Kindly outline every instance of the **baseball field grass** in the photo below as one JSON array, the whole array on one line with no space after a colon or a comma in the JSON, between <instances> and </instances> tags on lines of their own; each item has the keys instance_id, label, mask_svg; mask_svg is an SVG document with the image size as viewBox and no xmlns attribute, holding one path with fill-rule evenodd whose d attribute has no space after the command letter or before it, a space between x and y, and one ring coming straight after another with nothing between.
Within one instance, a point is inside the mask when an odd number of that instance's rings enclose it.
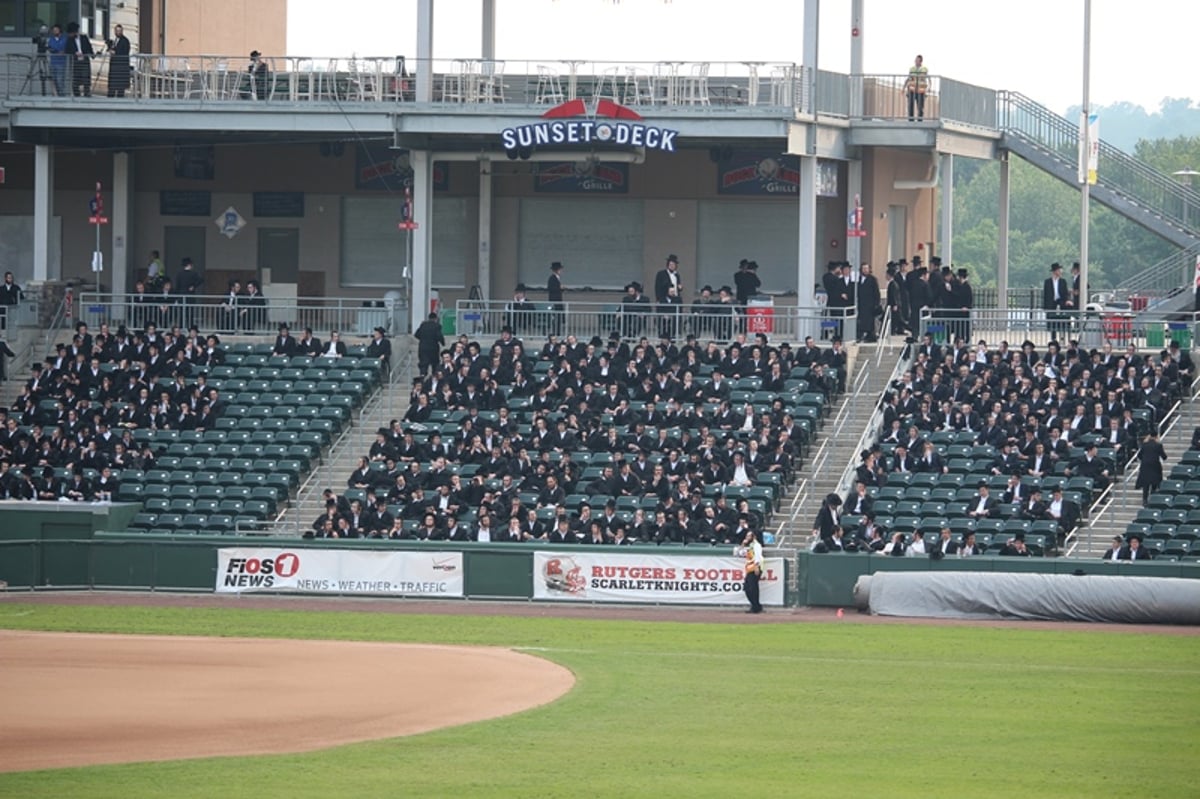
<instances>
[{"instance_id":1,"label":"baseball field grass","mask_svg":"<svg viewBox=\"0 0 1200 799\"><path fill-rule=\"evenodd\" d=\"M574 671L576 688L552 704L512 716L419 735L295 755L195 760L0 775L0 797L622 797L936 797L1196 797L1200 774L1200 636L840 623L754 625L627 622L553 618L394 615L385 613L123 607L119 608L6 604L0 607L0 629L365 640L506 646L546 657ZM337 691L335 676L314 691ZM270 697L264 697L263 723L270 724Z\"/></svg>"}]
</instances>

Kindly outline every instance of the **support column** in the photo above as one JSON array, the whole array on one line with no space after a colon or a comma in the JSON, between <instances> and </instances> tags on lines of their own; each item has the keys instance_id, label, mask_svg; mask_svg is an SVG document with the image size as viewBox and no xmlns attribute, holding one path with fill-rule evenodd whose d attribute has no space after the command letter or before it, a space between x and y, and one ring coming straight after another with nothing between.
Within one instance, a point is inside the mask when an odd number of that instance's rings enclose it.
<instances>
[{"instance_id":1,"label":"support column","mask_svg":"<svg viewBox=\"0 0 1200 799\"><path fill-rule=\"evenodd\" d=\"M1000 161L998 232L998 258L997 273L998 309L1007 310L1007 298L1009 282L1009 239L1010 217L1010 155L1006 152L1001 154Z\"/></svg>"},{"instance_id":2,"label":"support column","mask_svg":"<svg viewBox=\"0 0 1200 799\"><path fill-rule=\"evenodd\" d=\"M61 264L51 264L51 241L54 204L54 153L51 145L36 145L34 153L34 185L33 268L32 279L39 282L51 279L58 279L61 275Z\"/></svg>"},{"instance_id":3,"label":"support column","mask_svg":"<svg viewBox=\"0 0 1200 799\"><path fill-rule=\"evenodd\" d=\"M477 282L480 287L483 299L488 300L492 297L490 266L490 242L491 238L493 189L492 182L492 162L488 160L480 161L479 172L479 208L478 231L478 271Z\"/></svg>"},{"instance_id":4,"label":"support column","mask_svg":"<svg viewBox=\"0 0 1200 799\"><path fill-rule=\"evenodd\" d=\"M803 84L805 97L800 99L808 102L798 103L802 110L808 110L816 114L816 83L818 68L818 56L820 0L804 0L802 64L805 70Z\"/></svg>"},{"instance_id":5,"label":"support column","mask_svg":"<svg viewBox=\"0 0 1200 799\"><path fill-rule=\"evenodd\" d=\"M861 203L862 185L862 160L852 160L848 162L847 193L847 220L854 213L856 197ZM846 260L850 262L856 274L863 260L862 251L863 238L846 236ZM876 270L876 276L881 279L883 274ZM864 229L869 221L864 219ZM847 223L847 228L851 227Z\"/></svg>"},{"instance_id":6,"label":"support column","mask_svg":"<svg viewBox=\"0 0 1200 799\"><path fill-rule=\"evenodd\" d=\"M802 307L815 307L814 290L816 277L817 235L816 227L817 193L817 160L814 155L800 156L799 192L799 217L798 221L799 237L797 276L797 304Z\"/></svg>"},{"instance_id":7,"label":"support column","mask_svg":"<svg viewBox=\"0 0 1200 799\"><path fill-rule=\"evenodd\" d=\"M954 155L944 153L941 157L941 165L940 169L941 179L940 193L941 207L939 254L945 266L951 266L953 259L952 249L953 235L953 176Z\"/></svg>"},{"instance_id":8,"label":"support column","mask_svg":"<svg viewBox=\"0 0 1200 799\"><path fill-rule=\"evenodd\" d=\"M430 312L432 246L433 159L431 150L411 150L410 163L413 170L413 219L419 226L412 232L411 307L412 330L415 330Z\"/></svg>"},{"instance_id":9,"label":"support column","mask_svg":"<svg viewBox=\"0 0 1200 799\"><path fill-rule=\"evenodd\" d=\"M481 22L482 32L481 53L483 60L495 60L495 44L496 0L481 0Z\"/></svg>"},{"instance_id":10,"label":"support column","mask_svg":"<svg viewBox=\"0 0 1200 799\"><path fill-rule=\"evenodd\" d=\"M110 262L111 276L111 293L118 294L126 292L129 286L128 282L130 251L130 232L132 228L134 189L132 171L132 154L128 152L116 152L113 157L113 203L111 220L112 230L112 250Z\"/></svg>"},{"instance_id":11,"label":"support column","mask_svg":"<svg viewBox=\"0 0 1200 799\"><path fill-rule=\"evenodd\" d=\"M864 99L863 92L864 51L865 47L864 10L864 0L851 0L851 49L850 72L851 78L850 117L853 119L862 117Z\"/></svg>"},{"instance_id":12,"label":"support column","mask_svg":"<svg viewBox=\"0 0 1200 799\"><path fill-rule=\"evenodd\" d=\"M415 101L427 103L433 101L433 44L434 0L418 0L417 27L417 56Z\"/></svg>"}]
</instances>

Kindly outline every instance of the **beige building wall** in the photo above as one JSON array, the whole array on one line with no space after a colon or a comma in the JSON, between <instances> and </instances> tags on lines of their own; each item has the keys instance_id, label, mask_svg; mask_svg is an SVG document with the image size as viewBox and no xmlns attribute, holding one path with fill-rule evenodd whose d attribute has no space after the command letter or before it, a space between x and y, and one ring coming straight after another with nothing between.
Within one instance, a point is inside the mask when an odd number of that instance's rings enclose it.
<instances>
[{"instance_id":1,"label":"beige building wall","mask_svg":"<svg viewBox=\"0 0 1200 799\"><path fill-rule=\"evenodd\" d=\"M170 55L216 55L243 58L256 49L268 56L287 55L287 0L140 0L142 33L141 42L142 52L164 53Z\"/></svg>"},{"instance_id":2,"label":"beige building wall","mask_svg":"<svg viewBox=\"0 0 1200 799\"><path fill-rule=\"evenodd\" d=\"M918 243L923 243L926 248L935 241L936 209L936 190L932 188L907 190L896 189L894 184L896 180L919 181L932 177L932 152L881 148L864 149L863 162L863 197L864 223L867 233L862 250L864 258L874 265L877 276L882 274L880 267L888 261L889 208L896 204L907 208L906 241L906 257L921 254L923 261L928 262L929 249L917 249ZM894 253L892 258L898 260L901 254Z\"/></svg>"}]
</instances>

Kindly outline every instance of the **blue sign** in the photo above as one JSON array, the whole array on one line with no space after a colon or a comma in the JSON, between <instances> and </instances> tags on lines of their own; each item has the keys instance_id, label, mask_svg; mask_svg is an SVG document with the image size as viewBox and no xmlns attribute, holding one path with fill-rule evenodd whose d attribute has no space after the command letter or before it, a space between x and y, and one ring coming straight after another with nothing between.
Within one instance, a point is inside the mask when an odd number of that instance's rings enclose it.
<instances>
[{"instance_id":1,"label":"blue sign","mask_svg":"<svg viewBox=\"0 0 1200 799\"><path fill-rule=\"evenodd\" d=\"M627 194L629 185L629 165L625 163L596 162L589 159L581 161L547 162L540 164L534 179L534 191L542 193Z\"/></svg>"}]
</instances>

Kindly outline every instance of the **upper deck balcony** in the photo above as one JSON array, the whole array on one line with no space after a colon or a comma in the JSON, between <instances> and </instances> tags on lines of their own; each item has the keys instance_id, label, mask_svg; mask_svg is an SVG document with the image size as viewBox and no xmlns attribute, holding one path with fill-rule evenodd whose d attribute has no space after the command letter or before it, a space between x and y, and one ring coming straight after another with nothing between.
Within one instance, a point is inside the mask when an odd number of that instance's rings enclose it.
<instances>
[{"instance_id":1,"label":"upper deck balcony","mask_svg":"<svg viewBox=\"0 0 1200 799\"><path fill-rule=\"evenodd\" d=\"M590 108L603 99L627 107L641 116L668 122L686 139L786 138L795 124L820 123L845 130L861 126L854 143L927 147L942 129L989 134L996 126L996 92L936 76L927 77L924 120L909 122L904 76L853 76L809 69L798 64L754 61L700 62L628 62L440 59L424 64L400 57L319 58L295 56L265 57L251 64L245 57L133 55L127 65L101 54L83 63L57 56L16 55L5 58L0 79L10 129L18 139L35 130L48 141L75 141L82 133L91 138L149 136L187 131L196 135L303 135L492 136L516 119L527 120L569 101L582 100Z\"/></svg>"}]
</instances>

